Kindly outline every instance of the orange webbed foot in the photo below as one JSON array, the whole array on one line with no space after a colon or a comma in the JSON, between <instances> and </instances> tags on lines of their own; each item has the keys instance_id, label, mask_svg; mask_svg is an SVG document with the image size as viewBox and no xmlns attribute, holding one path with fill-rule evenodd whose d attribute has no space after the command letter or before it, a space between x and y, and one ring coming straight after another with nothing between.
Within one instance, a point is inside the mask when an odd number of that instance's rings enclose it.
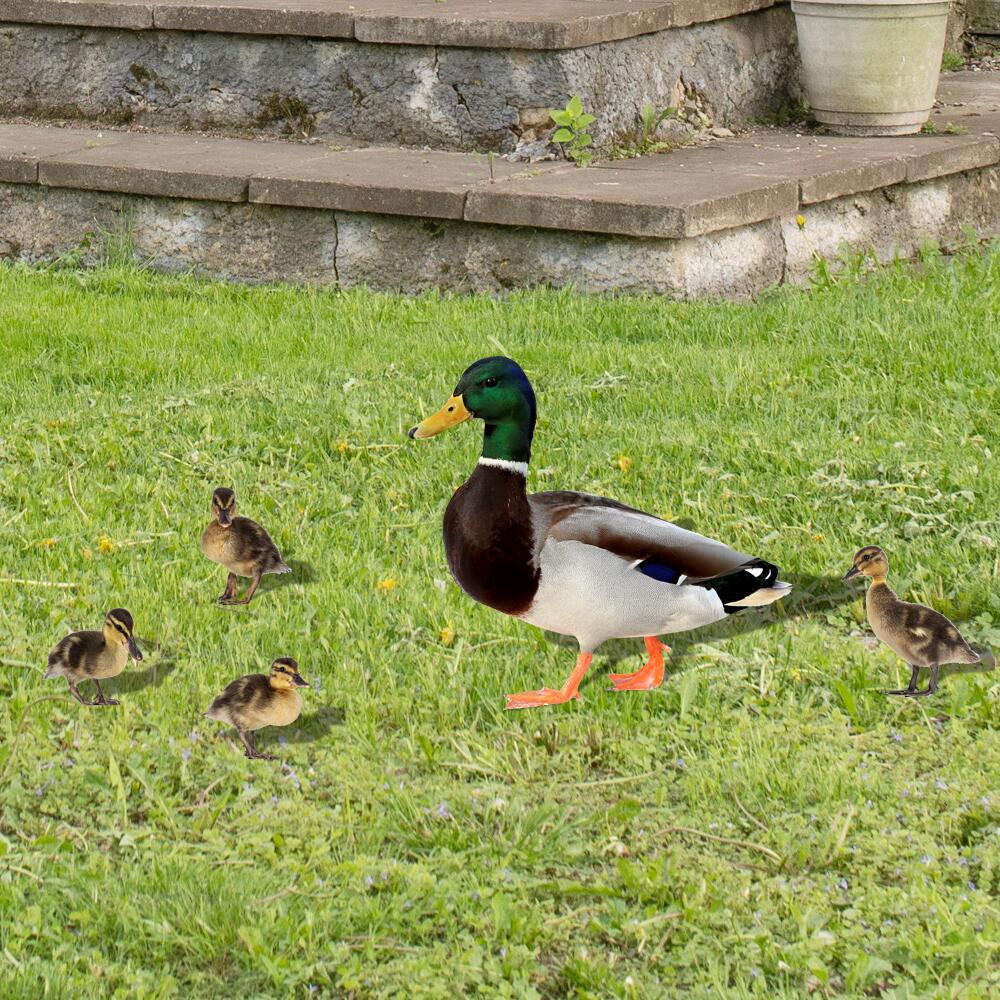
<instances>
[{"instance_id":1,"label":"orange webbed foot","mask_svg":"<svg viewBox=\"0 0 1000 1000\"><path fill-rule=\"evenodd\" d=\"M543 689L508 695L505 709L510 710L561 704L573 700L582 700L578 690L579 685L592 659L592 653L580 653L573 673L561 689Z\"/></svg>"},{"instance_id":2,"label":"orange webbed foot","mask_svg":"<svg viewBox=\"0 0 1000 1000\"><path fill-rule=\"evenodd\" d=\"M568 694L560 689L550 689L545 688L535 691L528 691L507 695L507 703L505 708L509 710L561 704L571 700L582 700L581 695L576 691Z\"/></svg>"},{"instance_id":3,"label":"orange webbed foot","mask_svg":"<svg viewBox=\"0 0 1000 1000\"><path fill-rule=\"evenodd\" d=\"M670 647L662 643L656 637L645 637L645 643L649 655L649 659L642 669L633 673L625 674L610 674L615 691L635 690L652 690L657 688L662 684L665 673L663 657L663 652L670 653Z\"/></svg>"}]
</instances>

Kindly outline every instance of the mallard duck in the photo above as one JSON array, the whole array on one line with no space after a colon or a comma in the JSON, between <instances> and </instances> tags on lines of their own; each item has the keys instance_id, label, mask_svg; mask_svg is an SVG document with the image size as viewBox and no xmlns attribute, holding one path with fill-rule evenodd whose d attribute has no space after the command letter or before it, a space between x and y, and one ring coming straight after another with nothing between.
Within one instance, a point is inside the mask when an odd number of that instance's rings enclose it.
<instances>
[{"instance_id":1,"label":"mallard duck","mask_svg":"<svg viewBox=\"0 0 1000 1000\"><path fill-rule=\"evenodd\" d=\"M225 605L245 605L250 603L264 574L291 572L267 531L255 521L237 514L235 491L229 488L217 488L213 493L211 507L213 519L203 532L200 548L206 557L229 570L225 591L218 599L218 603ZM237 577L252 578L244 599L237 600Z\"/></svg>"},{"instance_id":2,"label":"mallard duck","mask_svg":"<svg viewBox=\"0 0 1000 1000\"><path fill-rule=\"evenodd\" d=\"M285 726L294 722L300 715L302 704L297 688L310 686L300 673L298 663L293 658L278 658L272 662L269 675L253 674L239 678L230 683L212 703L204 717L234 725L243 744L247 758L274 759L272 755L263 754L255 749L255 731L268 726Z\"/></svg>"},{"instance_id":3,"label":"mallard duck","mask_svg":"<svg viewBox=\"0 0 1000 1000\"><path fill-rule=\"evenodd\" d=\"M105 706L120 704L117 700L107 698L100 686L100 680L117 676L125 667L130 657L139 662L144 658L133 636L134 624L132 616L125 608L114 608L106 614L102 630L77 631L64 637L49 654L44 678L64 677L72 695L80 704ZM80 694L77 685L84 680L93 681L97 694L96 700L88 702Z\"/></svg>"},{"instance_id":4,"label":"mallard duck","mask_svg":"<svg viewBox=\"0 0 1000 1000\"><path fill-rule=\"evenodd\" d=\"M877 545L860 548L855 554L852 568L843 576L845 581L859 575L868 576L872 581L866 593L866 607L869 624L875 636L910 665L912 673L907 688L885 691L889 695L920 697L936 692L940 665L951 663L978 663L983 658L970 647L953 623L942 614L925 606L900 600L886 583L889 567L885 551ZM930 668L930 678L927 689L917 690L919 669Z\"/></svg>"},{"instance_id":5,"label":"mallard duck","mask_svg":"<svg viewBox=\"0 0 1000 1000\"><path fill-rule=\"evenodd\" d=\"M408 431L411 438L428 438L473 417L485 423L482 455L472 475L454 494L445 512L443 531L447 561L455 581L472 599L546 630L576 637L580 647L575 669L562 687L507 695L507 709L559 704L580 698L578 687L598 646L610 638L644 637L649 659L641 671L611 675L615 690L648 690L660 686L664 677L663 645L657 636L698 628L753 606L768 604L786 595L791 586L777 580L778 567L611 499L566 490L527 494L526 479L536 416L535 394L522 368L508 357L489 357L470 366L441 410Z\"/></svg>"}]
</instances>

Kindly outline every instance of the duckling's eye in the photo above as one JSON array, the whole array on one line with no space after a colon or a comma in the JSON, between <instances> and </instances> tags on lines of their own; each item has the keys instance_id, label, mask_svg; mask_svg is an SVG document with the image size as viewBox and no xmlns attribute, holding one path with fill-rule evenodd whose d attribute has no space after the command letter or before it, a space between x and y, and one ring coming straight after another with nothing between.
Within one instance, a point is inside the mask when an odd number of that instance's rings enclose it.
<instances>
[{"instance_id":1,"label":"duckling's eye","mask_svg":"<svg viewBox=\"0 0 1000 1000\"><path fill-rule=\"evenodd\" d=\"M488 377L481 383L485 387L495 387L497 384L497 377Z\"/></svg>"}]
</instances>

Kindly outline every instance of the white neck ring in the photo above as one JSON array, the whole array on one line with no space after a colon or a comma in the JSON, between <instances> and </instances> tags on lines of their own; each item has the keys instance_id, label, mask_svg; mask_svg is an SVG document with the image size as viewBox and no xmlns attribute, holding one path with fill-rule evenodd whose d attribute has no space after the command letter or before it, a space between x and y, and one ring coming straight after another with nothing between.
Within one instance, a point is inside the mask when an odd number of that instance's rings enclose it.
<instances>
[{"instance_id":1,"label":"white neck ring","mask_svg":"<svg viewBox=\"0 0 1000 1000\"><path fill-rule=\"evenodd\" d=\"M480 457L478 464L484 466L492 467L519 474L525 478L528 473L528 462L519 462L502 459L484 457Z\"/></svg>"}]
</instances>

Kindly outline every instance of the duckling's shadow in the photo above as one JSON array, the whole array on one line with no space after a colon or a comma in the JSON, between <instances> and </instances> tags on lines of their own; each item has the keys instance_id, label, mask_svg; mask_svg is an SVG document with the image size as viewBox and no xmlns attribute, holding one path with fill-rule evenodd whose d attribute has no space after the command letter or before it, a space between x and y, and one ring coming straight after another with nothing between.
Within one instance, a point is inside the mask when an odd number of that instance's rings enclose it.
<instances>
[{"instance_id":1,"label":"duckling's shadow","mask_svg":"<svg viewBox=\"0 0 1000 1000\"><path fill-rule=\"evenodd\" d=\"M152 662L143 670L128 670L119 675L114 686L114 691L119 693L132 694L147 688L158 688L163 682L176 668L176 663L171 659L159 659Z\"/></svg>"},{"instance_id":2,"label":"duckling's shadow","mask_svg":"<svg viewBox=\"0 0 1000 1000\"><path fill-rule=\"evenodd\" d=\"M974 645L972 648L983 657L979 662L968 664L961 663L942 665L940 669L940 678L945 680L948 676L970 674L984 674L993 672L997 667L992 652L979 645Z\"/></svg>"},{"instance_id":3,"label":"duckling's shadow","mask_svg":"<svg viewBox=\"0 0 1000 1000\"><path fill-rule=\"evenodd\" d=\"M285 560L292 569L292 573L268 574L263 577L259 589L259 593L266 593L286 587L296 585L307 585L317 580L315 569L309 563L299 560Z\"/></svg>"},{"instance_id":4,"label":"duckling's shadow","mask_svg":"<svg viewBox=\"0 0 1000 1000\"><path fill-rule=\"evenodd\" d=\"M327 737L335 727L345 725L346 715L344 708L333 706L322 706L313 712L303 713L294 725L281 730L266 730L261 733L258 742L276 744L309 744Z\"/></svg>"},{"instance_id":5,"label":"duckling's shadow","mask_svg":"<svg viewBox=\"0 0 1000 1000\"><path fill-rule=\"evenodd\" d=\"M661 637L672 648L668 660L668 672L680 672L692 649L702 642L712 643L751 633L784 620L798 621L811 615L825 613L856 600L862 592L844 583L840 575L824 576L783 571L779 577L793 586L791 593L780 602L781 612L776 612L773 607L751 608L704 628ZM631 658L645 660L645 653L640 639L615 639L604 643L597 654L613 669L623 660ZM546 632L546 638L554 644L576 650L576 641L572 637Z\"/></svg>"}]
</instances>

